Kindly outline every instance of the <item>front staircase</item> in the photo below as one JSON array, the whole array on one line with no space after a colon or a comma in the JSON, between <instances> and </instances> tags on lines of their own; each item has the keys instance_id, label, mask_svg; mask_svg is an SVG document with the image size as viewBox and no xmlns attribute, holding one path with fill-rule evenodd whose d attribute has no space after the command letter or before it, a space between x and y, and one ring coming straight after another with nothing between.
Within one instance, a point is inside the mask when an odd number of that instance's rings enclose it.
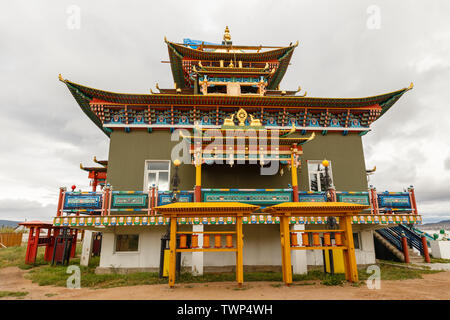
<instances>
[{"instance_id":1,"label":"front staircase","mask_svg":"<svg viewBox=\"0 0 450 320\"><path fill-rule=\"evenodd\" d=\"M424 258L422 257L424 250L419 234L410 228L403 225L399 225L395 227L379 229L374 232L374 237L389 251L397 258L401 261L405 263L405 259L403 251L402 239L402 235L405 235L407 239L409 256L410 263L415 264L424 262ZM416 250L412 249L415 248Z\"/></svg>"}]
</instances>

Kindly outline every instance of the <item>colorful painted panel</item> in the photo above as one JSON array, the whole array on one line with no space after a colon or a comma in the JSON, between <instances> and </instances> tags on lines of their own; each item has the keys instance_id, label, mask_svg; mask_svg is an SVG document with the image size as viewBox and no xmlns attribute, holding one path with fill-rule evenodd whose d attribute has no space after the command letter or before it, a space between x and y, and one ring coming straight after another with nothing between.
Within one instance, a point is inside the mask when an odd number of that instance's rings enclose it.
<instances>
[{"instance_id":1,"label":"colorful painted panel","mask_svg":"<svg viewBox=\"0 0 450 320\"><path fill-rule=\"evenodd\" d=\"M370 205L369 198L368 194L337 194L337 198L338 202L354 203L364 205Z\"/></svg>"},{"instance_id":2,"label":"colorful painted panel","mask_svg":"<svg viewBox=\"0 0 450 320\"><path fill-rule=\"evenodd\" d=\"M172 202L172 197L173 197L172 193L163 193L158 195L158 205L163 205L168 204ZM193 194L191 193L180 193L178 194L177 195L177 201L180 202L193 202Z\"/></svg>"},{"instance_id":3,"label":"colorful painted panel","mask_svg":"<svg viewBox=\"0 0 450 320\"><path fill-rule=\"evenodd\" d=\"M269 191L262 192L244 191L203 191L203 202L238 202L251 204L258 205L272 205L292 201L292 193L287 191L279 191L275 192Z\"/></svg>"},{"instance_id":4,"label":"colorful painted panel","mask_svg":"<svg viewBox=\"0 0 450 320\"><path fill-rule=\"evenodd\" d=\"M137 208L144 208L148 206L147 201L148 196L145 194L140 195L134 194L127 195L119 194L114 194L112 197L112 202L111 204L112 208L130 208L128 207Z\"/></svg>"},{"instance_id":5,"label":"colorful painted panel","mask_svg":"<svg viewBox=\"0 0 450 320\"><path fill-rule=\"evenodd\" d=\"M102 205L102 196L100 195L90 195L78 194L80 195L74 194L66 194L64 202L64 209L101 209Z\"/></svg>"},{"instance_id":6,"label":"colorful painted panel","mask_svg":"<svg viewBox=\"0 0 450 320\"><path fill-rule=\"evenodd\" d=\"M387 194L378 194L378 197L379 207L398 208L411 208L411 204L409 194L401 195L395 194L397 195Z\"/></svg>"},{"instance_id":7,"label":"colorful painted panel","mask_svg":"<svg viewBox=\"0 0 450 320\"><path fill-rule=\"evenodd\" d=\"M325 193L321 194L305 194L299 193L299 202L324 202L326 201L326 197Z\"/></svg>"}]
</instances>

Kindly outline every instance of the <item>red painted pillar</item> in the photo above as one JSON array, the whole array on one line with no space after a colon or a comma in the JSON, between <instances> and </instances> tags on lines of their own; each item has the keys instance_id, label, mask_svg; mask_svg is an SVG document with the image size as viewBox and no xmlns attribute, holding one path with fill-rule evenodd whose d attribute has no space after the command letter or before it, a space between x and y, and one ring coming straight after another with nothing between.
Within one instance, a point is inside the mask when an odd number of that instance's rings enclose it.
<instances>
[{"instance_id":1,"label":"red painted pillar","mask_svg":"<svg viewBox=\"0 0 450 320\"><path fill-rule=\"evenodd\" d=\"M201 186L197 186L196 184L194 191L195 202L201 202Z\"/></svg>"},{"instance_id":2,"label":"red painted pillar","mask_svg":"<svg viewBox=\"0 0 450 320\"><path fill-rule=\"evenodd\" d=\"M78 230L76 229L74 230L72 229L71 233L73 233L72 245L70 255L71 258L74 258L76 253L77 240L78 234Z\"/></svg>"},{"instance_id":3,"label":"red painted pillar","mask_svg":"<svg viewBox=\"0 0 450 320\"><path fill-rule=\"evenodd\" d=\"M427 241L425 235L422 234L421 237L424 253L424 257L426 262L429 263L430 263L430 259L429 252L427 244Z\"/></svg>"},{"instance_id":4,"label":"red painted pillar","mask_svg":"<svg viewBox=\"0 0 450 320\"><path fill-rule=\"evenodd\" d=\"M58 200L57 211L57 215L58 217L61 216L62 210L61 211L63 204L63 196L65 189L66 188L60 187L59 197Z\"/></svg>"},{"instance_id":5,"label":"red painted pillar","mask_svg":"<svg viewBox=\"0 0 450 320\"><path fill-rule=\"evenodd\" d=\"M94 177L92 185L93 189L91 190L94 192L96 192L96 190L98 183L98 173L96 172L94 172Z\"/></svg>"},{"instance_id":6,"label":"red painted pillar","mask_svg":"<svg viewBox=\"0 0 450 320\"><path fill-rule=\"evenodd\" d=\"M414 188L411 186L412 187L408 188L409 196L410 194L411 205L414 212L414 214L418 214L416 201L415 197Z\"/></svg>"},{"instance_id":7,"label":"red painted pillar","mask_svg":"<svg viewBox=\"0 0 450 320\"><path fill-rule=\"evenodd\" d=\"M25 261L26 264L30 264L33 263L32 258L31 260L32 249L33 243L34 245L33 239L34 227L30 227L29 230L29 234L27 246Z\"/></svg>"},{"instance_id":8,"label":"red painted pillar","mask_svg":"<svg viewBox=\"0 0 450 320\"><path fill-rule=\"evenodd\" d=\"M155 206L155 188L156 187L152 186L151 191L151 214L154 215L155 215L154 209L153 209Z\"/></svg>"},{"instance_id":9,"label":"red painted pillar","mask_svg":"<svg viewBox=\"0 0 450 320\"><path fill-rule=\"evenodd\" d=\"M403 233L401 238L403 251L404 255L405 263L410 263L409 252L407 241L407 239L404 233Z\"/></svg>"},{"instance_id":10,"label":"red painted pillar","mask_svg":"<svg viewBox=\"0 0 450 320\"><path fill-rule=\"evenodd\" d=\"M47 235L47 242L45 247L44 260L48 262L49 261L51 261L52 257L52 238L51 231L52 233L52 228L48 228Z\"/></svg>"}]
</instances>

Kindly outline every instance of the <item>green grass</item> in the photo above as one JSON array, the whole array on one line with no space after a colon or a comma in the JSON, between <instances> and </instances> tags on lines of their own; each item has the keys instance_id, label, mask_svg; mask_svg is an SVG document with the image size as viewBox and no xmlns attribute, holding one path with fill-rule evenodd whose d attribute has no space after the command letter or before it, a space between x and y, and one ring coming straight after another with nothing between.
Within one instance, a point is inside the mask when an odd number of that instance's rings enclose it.
<instances>
[{"instance_id":1,"label":"green grass","mask_svg":"<svg viewBox=\"0 0 450 320\"><path fill-rule=\"evenodd\" d=\"M430 262L433 263L450 263L450 259L436 258L430 257Z\"/></svg>"},{"instance_id":2,"label":"green grass","mask_svg":"<svg viewBox=\"0 0 450 320\"><path fill-rule=\"evenodd\" d=\"M35 263L31 265L25 263L25 258L27 245L23 244L22 246L18 247L14 247L4 248L0 249L0 268L15 266L19 267L20 269L27 270L40 266L49 265L44 259L45 246L38 247L38 250ZM78 241L76 251L76 256L79 256L81 252L81 243ZM79 258L71 259L71 262L79 262Z\"/></svg>"},{"instance_id":3,"label":"green grass","mask_svg":"<svg viewBox=\"0 0 450 320\"><path fill-rule=\"evenodd\" d=\"M95 274L95 268L98 264L98 258L94 258L88 267L81 266L81 287L88 288L107 288L138 285L167 284L167 279L160 279L157 273L142 272L127 274ZM66 281L69 276L66 272L67 266L42 266L31 269L25 277L40 285L66 286ZM325 274L320 270L313 270L304 275L293 275L294 285L312 285L319 281L321 285L331 286L339 286L345 283L345 274ZM420 279L425 274L436 273L441 271L410 269L386 265L380 265L381 275L381 280L393 280ZM210 273L199 276L194 276L189 273L182 273L176 282L185 284L194 283L226 282L235 282L235 273ZM260 281L279 282L270 285L274 287L278 287L282 285L282 274L278 272L256 272L252 273L244 273L244 282ZM365 269L358 270L360 282L352 285L359 286L371 275L366 273ZM73 259L70 264L78 264L77 259ZM186 289L192 286L186 285Z\"/></svg>"},{"instance_id":4,"label":"green grass","mask_svg":"<svg viewBox=\"0 0 450 320\"><path fill-rule=\"evenodd\" d=\"M18 291L0 291L0 298L7 297L22 297L28 295L28 292Z\"/></svg>"},{"instance_id":5,"label":"green grass","mask_svg":"<svg viewBox=\"0 0 450 320\"><path fill-rule=\"evenodd\" d=\"M44 248L40 246L35 265L27 265L24 263L26 246L0 249L0 268L11 266L17 266L20 268L29 270L25 277L42 286L48 285L65 287L67 279L70 275L66 273L67 266L50 266L43 258ZM81 276L81 287L88 288L106 288L137 285L166 284L168 280L159 278L157 273L142 272L127 274L120 274L116 273L108 274L95 274L95 269L99 264L99 257L95 257L91 259L89 266L80 266ZM338 274L332 275L323 273L322 268L309 271L306 275L293 275L293 285L310 285L318 283L329 286L335 286L345 284L345 278L344 274ZM381 261L379 265L381 272L381 280L394 280L421 279L423 274L437 273L441 271L431 270L409 269L403 267L385 264ZM194 276L190 273L182 273L176 283L205 283L205 287L210 282L223 282L225 281L234 282L236 278L235 273L210 273L199 276ZM251 273L244 273L244 282L260 281L277 282L271 286L276 287L282 282L282 272L253 272ZM358 286L371 275L364 269L358 269L360 283L352 284ZM75 258L70 261L71 265L79 265L79 258ZM81 253L81 245L77 245L77 254Z\"/></svg>"}]
</instances>

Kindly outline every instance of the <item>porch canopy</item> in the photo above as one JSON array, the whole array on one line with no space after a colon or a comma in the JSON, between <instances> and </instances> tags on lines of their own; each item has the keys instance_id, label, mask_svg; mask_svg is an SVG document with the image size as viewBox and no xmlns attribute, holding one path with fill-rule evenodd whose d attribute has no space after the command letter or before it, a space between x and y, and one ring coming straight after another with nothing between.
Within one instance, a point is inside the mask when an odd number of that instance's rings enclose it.
<instances>
[{"instance_id":1,"label":"porch canopy","mask_svg":"<svg viewBox=\"0 0 450 320\"><path fill-rule=\"evenodd\" d=\"M169 262L169 287L174 287L176 275L176 252L202 252L207 251L236 252L236 279L239 286L242 286L243 280L243 244L242 221L242 216L248 216L254 211L260 208L259 206L235 202L178 202L160 206L154 208L157 212L162 213L164 217L170 217L170 239ZM194 232L177 232L177 218L188 217L194 217L200 218L214 216L232 216L236 217L236 227L235 231L229 231L195 232L197 234L202 234L208 238L207 245L200 248L196 245L191 245L191 248L186 248L186 234L191 233L194 237ZM214 234L216 244L213 248L209 248L209 236ZM225 249L221 245L221 234L227 236L227 245ZM180 234L180 240L177 246L177 234ZM232 239L235 234L235 245L233 248Z\"/></svg>"},{"instance_id":2,"label":"porch canopy","mask_svg":"<svg viewBox=\"0 0 450 320\"><path fill-rule=\"evenodd\" d=\"M195 166L196 170L195 191L195 201L201 202L201 167L203 163L207 163L230 164L231 166L236 162L252 162L264 165L266 161L285 161L291 165L293 195L294 201L298 201L298 187L297 168L300 163L299 156L303 153L302 149L302 145L314 139L315 135L313 132L309 137L289 137L297 131L294 124L290 130L273 130L263 126L260 119L257 119L252 116L248 120L248 113L242 108L236 113L234 113L224 120L223 126L219 129L208 129L196 127L193 135L184 136L181 132L180 136L190 144L190 153L192 156L192 162ZM235 116L239 125L236 125L235 118Z\"/></svg>"},{"instance_id":3,"label":"porch canopy","mask_svg":"<svg viewBox=\"0 0 450 320\"><path fill-rule=\"evenodd\" d=\"M351 203L337 202L286 202L263 209L264 212L280 217L280 233L282 257L282 263L283 281L289 286L292 282L291 257L291 250L295 249L306 250L317 250L321 249L332 250L343 250L346 279L351 282L358 282L358 276L355 253L351 220L352 216L359 213L363 210L371 206ZM317 215L329 217L339 217L339 226L340 230L312 230L317 233L322 231L327 234L328 239L330 239L330 233L333 233L340 238L343 233L343 243L338 243L337 237L335 245L332 245L330 241L322 246L316 242L311 246L307 244L300 247L291 244L291 235L289 227L289 221L291 216L317 216ZM318 233L316 238L318 241Z\"/></svg>"}]
</instances>

